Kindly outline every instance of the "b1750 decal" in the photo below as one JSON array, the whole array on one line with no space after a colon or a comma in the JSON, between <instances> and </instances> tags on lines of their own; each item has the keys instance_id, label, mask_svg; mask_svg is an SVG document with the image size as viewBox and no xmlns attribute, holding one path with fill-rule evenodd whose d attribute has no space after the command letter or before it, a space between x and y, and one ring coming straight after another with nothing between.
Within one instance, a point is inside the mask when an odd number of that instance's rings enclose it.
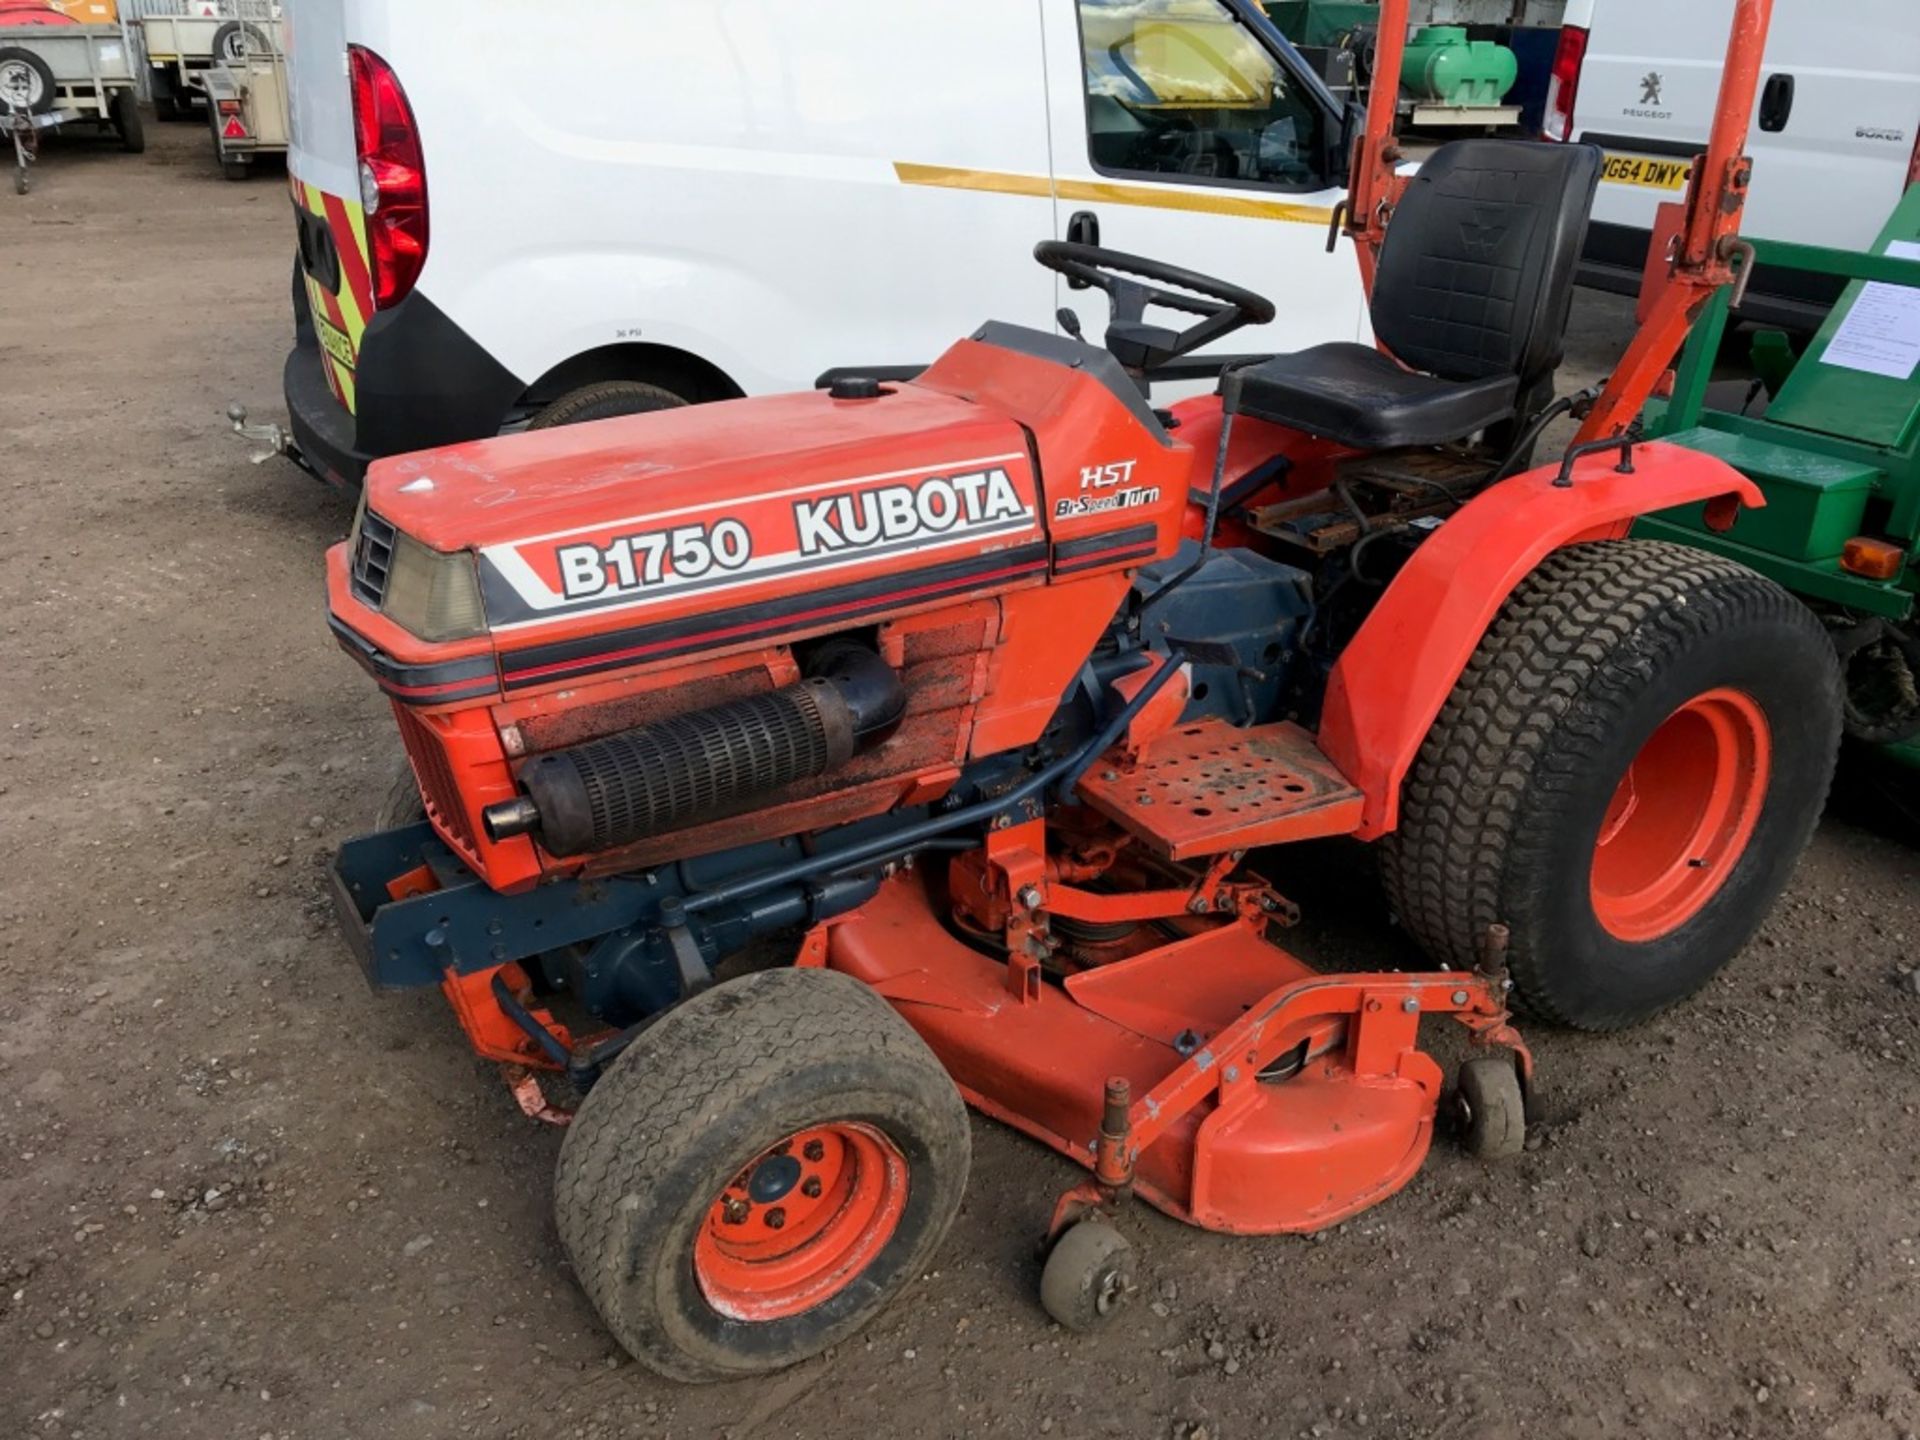
<instances>
[{"instance_id":1,"label":"b1750 decal","mask_svg":"<svg viewBox=\"0 0 1920 1440\"><path fill-rule=\"evenodd\" d=\"M1035 530L1038 516L1028 457L1017 453L961 461L924 473L893 473L720 500L625 522L487 547L481 551L482 584L489 621L497 629L587 610L631 607L691 591L749 584L803 572L840 569L905 551L932 551Z\"/></svg>"}]
</instances>

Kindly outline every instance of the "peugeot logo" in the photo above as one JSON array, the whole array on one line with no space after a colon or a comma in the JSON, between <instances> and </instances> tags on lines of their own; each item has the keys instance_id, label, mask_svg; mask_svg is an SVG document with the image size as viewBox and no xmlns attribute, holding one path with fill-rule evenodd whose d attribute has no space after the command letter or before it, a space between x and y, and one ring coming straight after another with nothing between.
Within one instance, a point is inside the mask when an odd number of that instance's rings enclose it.
<instances>
[{"instance_id":1,"label":"peugeot logo","mask_svg":"<svg viewBox=\"0 0 1920 1440\"><path fill-rule=\"evenodd\" d=\"M1661 91L1663 83L1663 77L1659 72L1651 71L1641 78L1642 93L1640 101L1642 105L1657 107L1661 104Z\"/></svg>"}]
</instances>

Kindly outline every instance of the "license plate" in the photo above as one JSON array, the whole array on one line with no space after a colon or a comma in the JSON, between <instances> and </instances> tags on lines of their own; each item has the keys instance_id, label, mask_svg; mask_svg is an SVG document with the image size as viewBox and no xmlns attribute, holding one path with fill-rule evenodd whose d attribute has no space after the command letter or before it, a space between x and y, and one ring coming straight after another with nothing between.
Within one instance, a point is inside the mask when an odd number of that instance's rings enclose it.
<instances>
[{"instance_id":1,"label":"license plate","mask_svg":"<svg viewBox=\"0 0 1920 1440\"><path fill-rule=\"evenodd\" d=\"M1688 182L1692 160L1664 159L1607 152L1600 178L1605 181L1670 191L1681 190Z\"/></svg>"},{"instance_id":2,"label":"license plate","mask_svg":"<svg viewBox=\"0 0 1920 1440\"><path fill-rule=\"evenodd\" d=\"M348 335L334 326L318 313L312 317L320 344L329 356L346 368L353 369L356 363L356 356L352 342Z\"/></svg>"}]
</instances>

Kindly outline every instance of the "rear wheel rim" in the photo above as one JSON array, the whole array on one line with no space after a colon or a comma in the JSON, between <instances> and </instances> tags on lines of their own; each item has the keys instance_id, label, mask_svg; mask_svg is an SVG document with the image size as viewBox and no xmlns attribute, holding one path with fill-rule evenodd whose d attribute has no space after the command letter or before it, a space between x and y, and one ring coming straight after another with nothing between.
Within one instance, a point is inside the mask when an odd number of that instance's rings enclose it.
<instances>
[{"instance_id":1,"label":"rear wheel rim","mask_svg":"<svg viewBox=\"0 0 1920 1440\"><path fill-rule=\"evenodd\" d=\"M1719 892L1747 849L1762 809L1773 764L1770 728L1763 710L1751 696L1728 687L1697 695L1674 711L1645 741L1616 786L1596 839L1589 881L1595 917L1607 932L1630 943L1652 941L1680 929Z\"/></svg>"},{"instance_id":2,"label":"rear wheel rim","mask_svg":"<svg viewBox=\"0 0 1920 1440\"><path fill-rule=\"evenodd\" d=\"M815 1307L845 1290L873 1262L897 1230L906 1206L909 1167L898 1149L877 1128L846 1121L804 1129L770 1147L744 1166L710 1206L695 1240L693 1262L696 1279L710 1306L732 1319L760 1322L782 1319Z\"/></svg>"}]
</instances>

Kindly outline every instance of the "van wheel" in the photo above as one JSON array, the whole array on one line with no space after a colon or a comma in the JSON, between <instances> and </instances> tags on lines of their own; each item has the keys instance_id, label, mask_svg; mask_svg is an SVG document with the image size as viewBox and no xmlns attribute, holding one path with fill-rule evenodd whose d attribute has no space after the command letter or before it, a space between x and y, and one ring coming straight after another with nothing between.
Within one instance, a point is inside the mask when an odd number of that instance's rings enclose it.
<instances>
[{"instance_id":1,"label":"van wheel","mask_svg":"<svg viewBox=\"0 0 1920 1440\"><path fill-rule=\"evenodd\" d=\"M564 394L540 409L528 423L527 429L536 430L685 406L689 401L674 392L643 382L619 380L594 383Z\"/></svg>"},{"instance_id":2,"label":"van wheel","mask_svg":"<svg viewBox=\"0 0 1920 1440\"><path fill-rule=\"evenodd\" d=\"M1491 924L1509 926L1509 972L1521 1005L1543 1018L1584 1030L1613 1030L1641 1021L1697 991L1749 940L1782 890L1817 821L1833 774L1840 732L1840 675L1833 648L1815 615L1778 585L1729 560L1671 544L1627 540L1578 545L1550 554L1516 589L1481 641L1417 755L1405 785L1400 825L1383 843L1383 876L1401 921L1437 961L1471 968Z\"/></svg>"}]
</instances>

